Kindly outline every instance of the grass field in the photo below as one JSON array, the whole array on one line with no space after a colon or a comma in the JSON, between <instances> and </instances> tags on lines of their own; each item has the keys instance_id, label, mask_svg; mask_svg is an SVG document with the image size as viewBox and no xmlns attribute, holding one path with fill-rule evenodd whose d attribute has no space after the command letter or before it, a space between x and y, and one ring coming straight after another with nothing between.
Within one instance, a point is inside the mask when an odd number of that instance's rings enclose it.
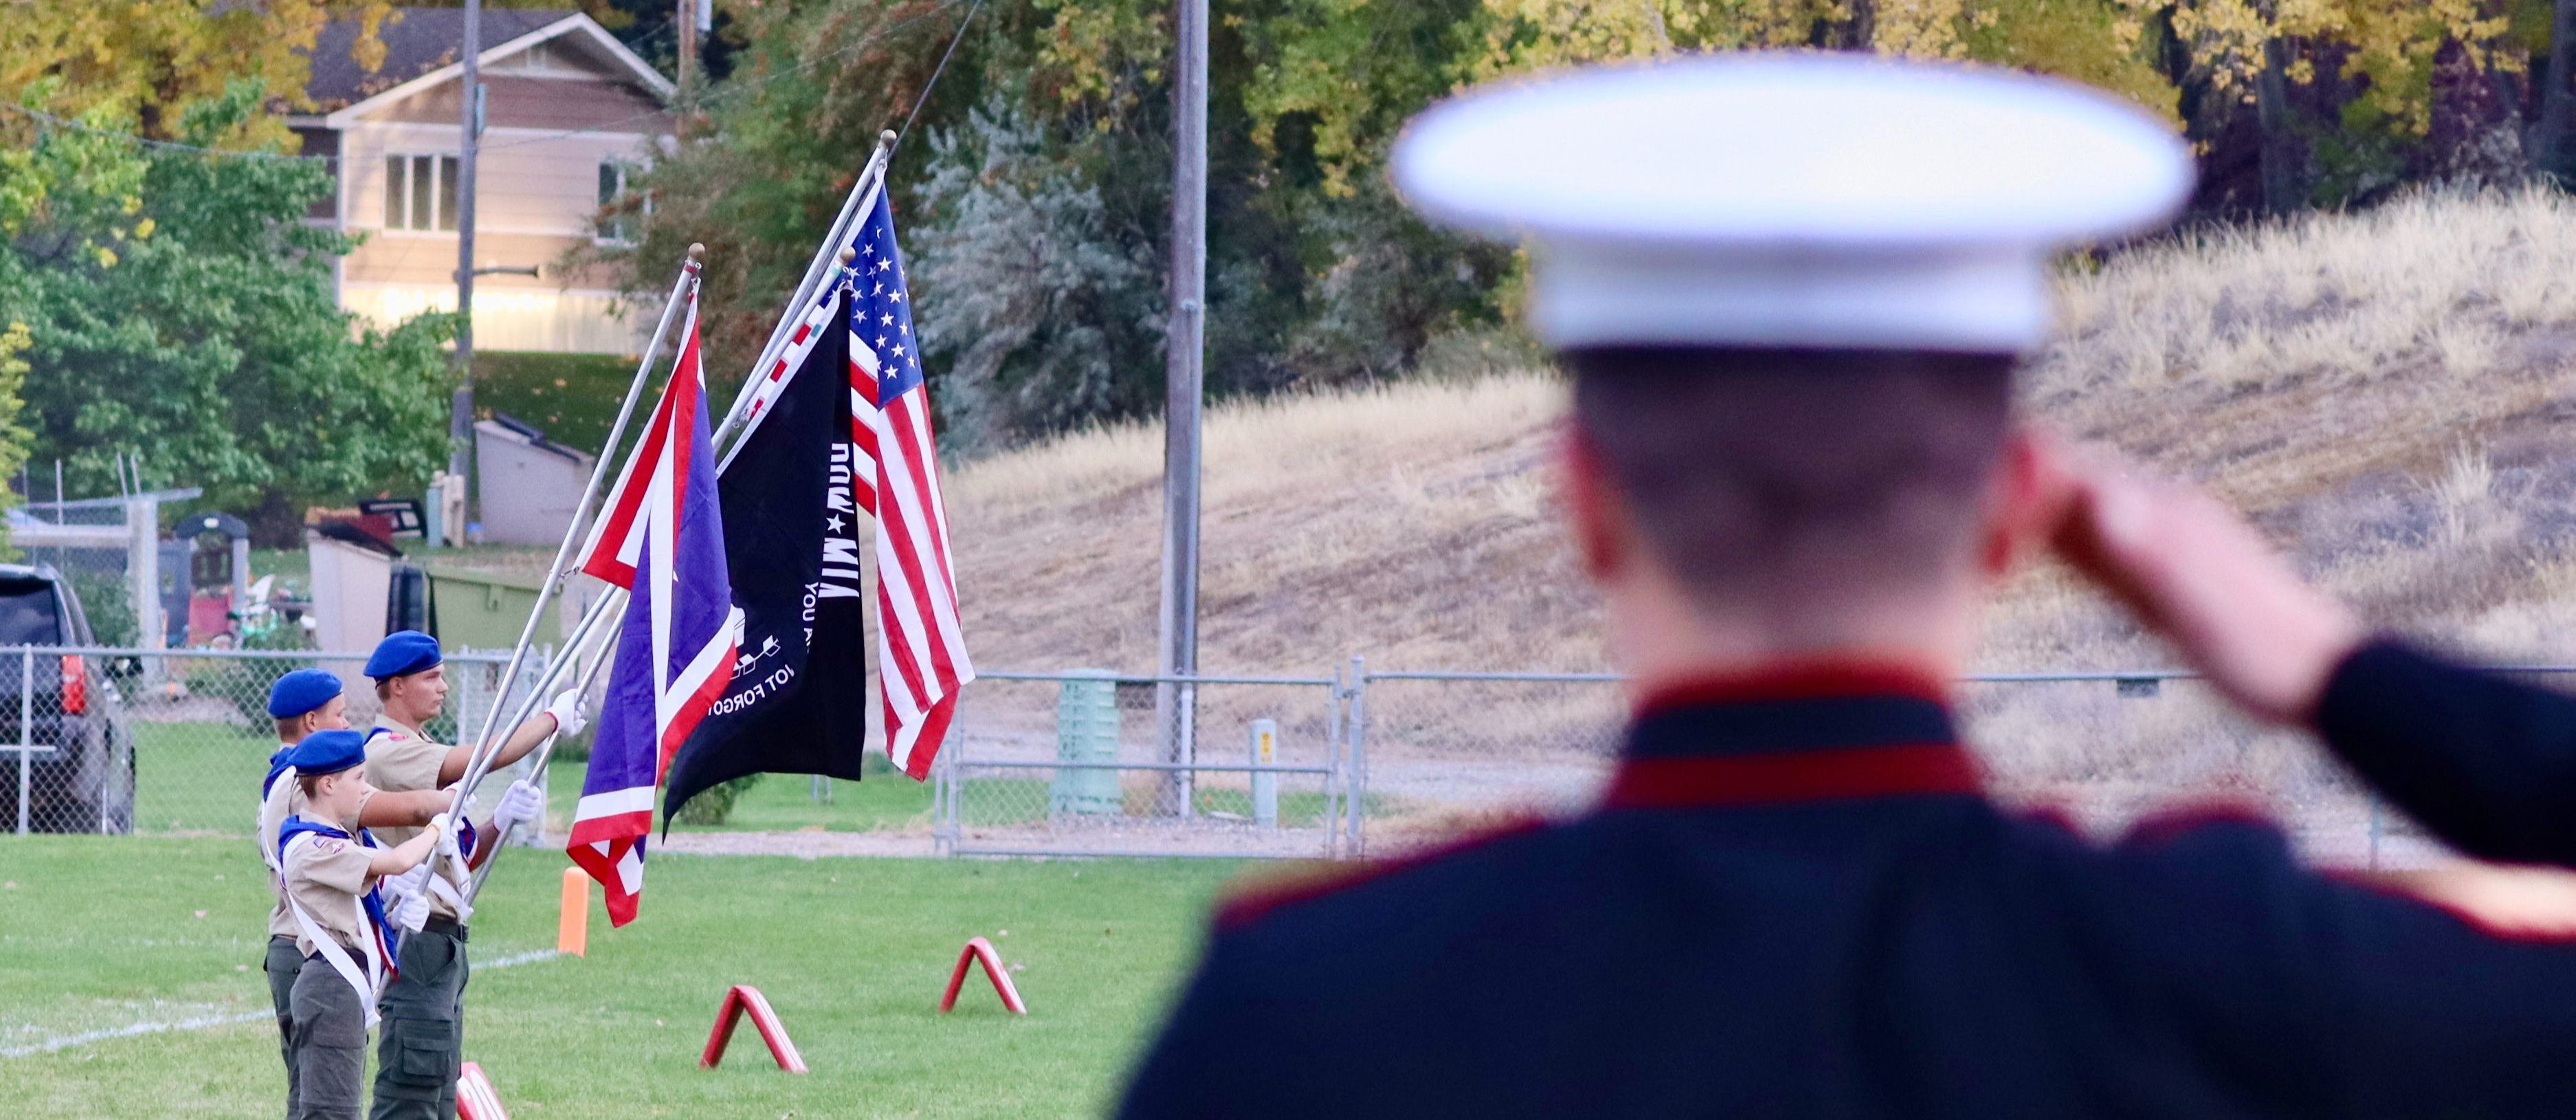
<instances>
[{"instance_id":1,"label":"grass field","mask_svg":"<svg viewBox=\"0 0 2576 1120\"><path fill-rule=\"evenodd\" d=\"M663 856L652 863L642 918L613 932L594 908L591 955L488 967L551 946L562 857L513 851L495 878L473 927L477 972L468 997L468 1057L484 1064L515 1117L1058 1117L1099 1113L1192 957L1206 904L1232 866L1188 861L997 862ZM284 1091L259 963L266 896L255 857L238 841L206 839L0 838L0 1116L127 1118L259 1116L275 1112ZM720 995L732 983L755 984L771 999L814 1072L802 1078L778 1073L747 1028L718 1071L695 1066ZM949 1017L934 1008L959 945L976 933L990 937L1014 966L1033 1013L1023 1020L1003 1013L989 990L971 990ZM239 1021L43 1049L82 1033L213 1018Z\"/></svg>"}]
</instances>

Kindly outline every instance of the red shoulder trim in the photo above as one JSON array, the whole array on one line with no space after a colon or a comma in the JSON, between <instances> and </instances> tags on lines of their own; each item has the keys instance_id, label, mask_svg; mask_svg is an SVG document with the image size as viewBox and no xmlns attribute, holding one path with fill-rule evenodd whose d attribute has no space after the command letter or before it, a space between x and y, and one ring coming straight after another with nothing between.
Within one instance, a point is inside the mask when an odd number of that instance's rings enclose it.
<instances>
[{"instance_id":1,"label":"red shoulder trim","mask_svg":"<svg viewBox=\"0 0 2576 1120\"><path fill-rule=\"evenodd\" d=\"M1232 888L1216 905L1214 923L1220 931L1242 928L1279 909L1422 866L1506 839L1543 830L1547 822L1535 817L1528 817L1392 859L1305 863L1291 870L1259 875Z\"/></svg>"}]
</instances>

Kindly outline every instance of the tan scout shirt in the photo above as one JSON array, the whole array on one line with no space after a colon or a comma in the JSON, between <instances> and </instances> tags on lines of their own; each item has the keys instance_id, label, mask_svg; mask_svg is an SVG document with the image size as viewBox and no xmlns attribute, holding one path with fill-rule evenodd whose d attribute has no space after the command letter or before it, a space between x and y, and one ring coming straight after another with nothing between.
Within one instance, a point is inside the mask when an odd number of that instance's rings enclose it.
<instances>
[{"instance_id":1,"label":"tan scout shirt","mask_svg":"<svg viewBox=\"0 0 2576 1120\"><path fill-rule=\"evenodd\" d=\"M380 790L399 792L440 788L439 772L451 747L436 743L389 718L380 715L365 744L368 783ZM389 826L373 830L380 843L395 848L419 833L419 828ZM468 879L454 861L435 858L436 875L447 880L462 893ZM460 917L453 905L434 890L428 894L431 915L452 919ZM480 836L491 836L489 814L473 818L474 826Z\"/></svg>"},{"instance_id":2,"label":"tan scout shirt","mask_svg":"<svg viewBox=\"0 0 2576 1120\"><path fill-rule=\"evenodd\" d=\"M298 841L285 852L284 888L323 931L357 959L364 959L361 947L372 935L360 899L372 880L370 850L356 841L315 835ZM309 937L303 935L299 924L297 931L298 950L309 956L319 950Z\"/></svg>"},{"instance_id":3,"label":"tan scout shirt","mask_svg":"<svg viewBox=\"0 0 2576 1120\"><path fill-rule=\"evenodd\" d=\"M285 787L281 811L270 813L264 811L258 826L259 844L272 846L285 817L305 815L308 806L299 785L281 777L280 782ZM268 926L271 936L299 937L301 929L286 904L286 895L280 875L273 871L267 877L273 900ZM362 817L367 799L361 799L359 812ZM263 864L267 862L266 857L274 852L263 853Z\"/></svg>"}]
</instances>

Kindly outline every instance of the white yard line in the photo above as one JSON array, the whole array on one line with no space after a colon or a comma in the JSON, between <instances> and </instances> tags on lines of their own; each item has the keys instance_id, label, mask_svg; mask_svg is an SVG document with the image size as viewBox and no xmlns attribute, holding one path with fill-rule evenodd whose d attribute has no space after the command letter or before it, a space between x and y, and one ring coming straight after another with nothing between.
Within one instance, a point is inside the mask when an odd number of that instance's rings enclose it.
<instances>
[{"instance_id":1,"label":"white yard line","mask_svg":"<svg viewBox=\"0 0 2576 1120\"><path fill-rule=\"evenodd\" d=\"M274 1020L273 1009L249 1012L211 1015L161 1022L146 1022L49 1038L31 1045L0 1048L0 1059L18 1058L83 1046L98 1042L164 1032L201 1030L264 1019ZM475 971L486 971L537 962L557 957L556 950L538 950L504 957L471 965Z\"/></svg>"}]
</instances>

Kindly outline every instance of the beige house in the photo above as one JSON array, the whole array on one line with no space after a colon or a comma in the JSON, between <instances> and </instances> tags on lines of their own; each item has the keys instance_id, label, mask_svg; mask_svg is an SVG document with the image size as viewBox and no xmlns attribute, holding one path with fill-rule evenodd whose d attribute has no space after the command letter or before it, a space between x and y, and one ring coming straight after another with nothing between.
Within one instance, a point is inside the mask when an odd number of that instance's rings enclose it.
<instances>
[{"instance_id":1,"label":"beige house","mask_svg":"<svg viewBox=\"0 0 2576 1120\"><path fill-rule=\"evenodd\" d=\"M603 207L625 195L627 174L669 143L673 130L666 104L674 86L587 16L574 11L494 9L481 14L485 126L478 157L476 247L479 268L540 269L540 275L486 274L476 279L473 327L477 349L626 354L638 351L654 308L620 314L608 275L559 275L555 263L565 250L588 240L616 238L617 228L595 228ZM357 25L332 23L318 35L307 90L320 112L289 118L308 153L332 157L338 192L311 220L363 236L363 244L337 265L340 306L386 325L425 309L454 309L463 11L408 7L380 28L386 58L371 71L350 57Z\"/></svg>"}]
</instances>

